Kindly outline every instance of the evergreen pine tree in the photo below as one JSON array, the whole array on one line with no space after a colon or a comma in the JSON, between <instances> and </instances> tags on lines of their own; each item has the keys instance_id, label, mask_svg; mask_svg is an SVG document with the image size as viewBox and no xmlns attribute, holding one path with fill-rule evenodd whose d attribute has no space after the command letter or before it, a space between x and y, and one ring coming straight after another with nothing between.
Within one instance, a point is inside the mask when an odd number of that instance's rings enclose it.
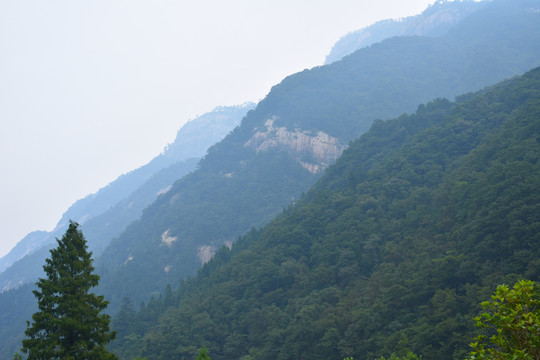
<instances>
[{"instance_id":1,"label":"evergreen pine tree","mask_svg":"<svg viewBox=\"0 0 540 360\"><path fill-rule=\"evenodd\" d=\"M28 359L75 359L79 360L94 359L118 359L115 355L107 351L104 346L115 338L115 333L109 330L110 316L101 313L108 305L103 296L99 296L88 291L93 287L98 286L99 276L93 273L94 269L91 257L92 253L88 252L85 238L75 222L70 222L69 228L58 243L58 247L50 251L51 255L44 266L46 278L41 278L36 284L39 289L33 291L38 301L39 311L32 315L33 323L27 322L26 338L22 343L22 351L28 355Z\"/></svg>"},{"instance_id":2,"label":"evergreen pine tree","mask_svg":"<svg viewBox=\"0 0 540 360\"><path fill-rule=\"evenodd\" d=\"M132 332L133 323L136 317L136 311L133 303L130 298L125 297L123 301L122 305L119 311L116 315L112 324L117 336L117 341L128 335Z\"/></svg>"}]
</instances>

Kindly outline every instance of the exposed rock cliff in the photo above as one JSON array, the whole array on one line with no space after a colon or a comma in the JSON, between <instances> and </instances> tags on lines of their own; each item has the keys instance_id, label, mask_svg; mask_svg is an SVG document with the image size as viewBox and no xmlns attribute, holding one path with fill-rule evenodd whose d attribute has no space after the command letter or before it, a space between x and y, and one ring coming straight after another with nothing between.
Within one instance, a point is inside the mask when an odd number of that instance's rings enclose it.
<instances>
[{"instance_id":1,"label":"exposed rock cliff","mask_svg":"<svg viewBox=\"0 0 540 360\"><path fill-rule=\"evenodd\" d=\"M271 148L277 148L291 153L303 167L313 173L321 171L334 162L341 154L345 148L337 139L321 131L314 134L309 131L303 131L299 129L290 131L284 127L274 127L275 116L265 121L265 127L257 131L244 145L254 149L258 152L267 150Z\"/></svg>"}]
</instances>

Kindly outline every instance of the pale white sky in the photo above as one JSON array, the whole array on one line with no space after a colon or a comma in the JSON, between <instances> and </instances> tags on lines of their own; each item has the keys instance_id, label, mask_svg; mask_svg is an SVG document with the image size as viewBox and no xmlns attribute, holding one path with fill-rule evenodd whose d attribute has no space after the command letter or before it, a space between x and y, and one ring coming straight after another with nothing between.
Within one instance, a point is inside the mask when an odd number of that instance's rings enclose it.
<instances>
[{"instance_id":1,"label":"pale white sky","mask_svg":"<svg viewBox=\"0 0 540 360\"><path fill-rule=\"evenodd\" d=\"M419 13L435 0L201 0L197 1L171 0L0 0L0 257L5 254L28 233L34 230L52 230L64 211L76 200L96 191L122 174L142 165L161 152L167 143L172 142L177 131L184 122L219 105L231 105L262 99L272 87L287 75L322 64L331 47L341 36L382 19L404 17Z\"/></svg>"}]
</instances>

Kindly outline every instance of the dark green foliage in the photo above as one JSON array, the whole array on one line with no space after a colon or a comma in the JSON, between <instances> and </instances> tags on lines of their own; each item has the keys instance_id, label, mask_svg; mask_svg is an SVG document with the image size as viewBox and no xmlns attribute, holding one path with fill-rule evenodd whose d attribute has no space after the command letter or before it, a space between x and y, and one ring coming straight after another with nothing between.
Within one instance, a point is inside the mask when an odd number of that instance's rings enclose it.
<instances>
[{"instance_id":1,"label":"dark green foliage","mask_svg":"<svg viewBox=\"0 0 540 360\"><path fill-rule=\"evenodd\" d=\"M134 320L136 315L136 311L132 301L128 298L125 298L119 311L114 318L113 327L117 334L117 338L121 338L130 333L134 330L132 326Z\"/></svg>"},{"instance_id":2,"label":"dark green foliage","mask_svg":"<svg viewBox=\"0 0 540 360\"><path fill-rule=\"evenodd\" d=\"M33 323L28 322L28 327L24 334L28 337L22 341L22 351L28 355L28 359L78 359L117 359L114 355L105 350L104 346L114 338L115 334L109 331L110 316L100 313L106 308L108 303L103 297L88 292L91 288L97 286L99 281L99 276L93 273L91 253L87 251L87 244L82 233L78 228L78 224L71 221L69 227L61 240L57 240L59 246L52 250L44 268L46 278L40 279L37 283L38 290L33 291L38 301L39 311L32 316Z\"/></svg>"},{"instance_id":3,"label":"dark green foliage","mask_svg":"<svg viewBox=\"0 0 540 360\"><path fill-rule=\"evenodd\" d=\"M471 319L478 311L478 305L498 284L524 278L539 278L540 269L540 68L522 76L460 99L455 104L442 99L419 107L416 114L374 124L371 131L352 143L347 151L307 195L262 229L249 232L230 249L225 247L190 280L182 281L177 291L152 302L142 308L135 321L143 323L149 314L159 322L146 331L139 350L151 359L192 359L197 344L206 344L217 358L290 359L340 359L351 357L360 360L381 357L407 358L409 352L422 354L424 359L464 359L475 332Z\"/></svg>"},{"instance_id":4,"label":"dark green foliage","mask_svg":"<svg viewBox=\"0 0 540 360\"><path fill-rule=\"evenodd\" d=\"M30 320L32 315L37 309L35 298L32 293L35 286L28 284L21 287L15 290L10 290L0 294L0 309L9 309L9 311L4 311L0 312L0 338L2 341L0 344L0 354L12 354L20 348L21 341L24 337L24 331L26 327L26 320Z\"/></svg>"}]
</instances>

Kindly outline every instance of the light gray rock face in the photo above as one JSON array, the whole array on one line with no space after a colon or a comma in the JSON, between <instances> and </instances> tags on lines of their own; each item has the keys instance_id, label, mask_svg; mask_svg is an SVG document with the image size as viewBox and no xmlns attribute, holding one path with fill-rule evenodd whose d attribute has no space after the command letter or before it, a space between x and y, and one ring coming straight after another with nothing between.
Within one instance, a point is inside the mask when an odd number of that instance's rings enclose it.
<instances>
[{"instance_id":1,"label":"light gray rock face","mask_svg":"<svg viewBox=\"0 0 540 360\"><path fill-rule=\"evenodd\" d=\"M314 133L298 129L291 131L284 127L274 127L275 116L265 121L265 128L259 130L243 145L254 149L258 152L276 148L280 150L284 150L292 154L301 165L312 173L318 173L336 161L346 147L337 139L321 131Z\"/></svg>"}]
</instances>

